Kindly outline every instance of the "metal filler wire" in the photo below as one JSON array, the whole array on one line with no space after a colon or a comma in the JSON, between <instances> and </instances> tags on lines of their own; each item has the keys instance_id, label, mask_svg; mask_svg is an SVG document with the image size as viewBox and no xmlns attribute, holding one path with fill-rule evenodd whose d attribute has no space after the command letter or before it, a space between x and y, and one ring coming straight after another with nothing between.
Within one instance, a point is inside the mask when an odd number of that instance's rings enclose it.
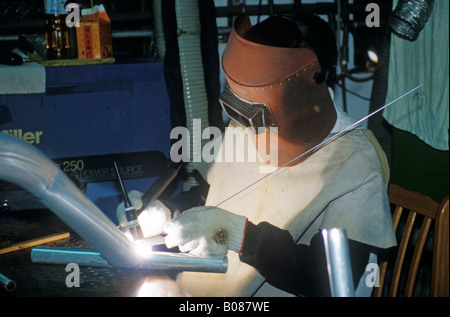
<instances>
[{"instance_id":1,"label":"metal filler wire","mask_svg":"<svg viewBox=\"0 0 450 317\"><path fill-rule=\"evenodd\" d=\"M277 172L281 169L291 164L306 155L311 154L317 151L326 145L332 142L348 132L354 129L364 121L379 112L401 99L410 94L424 85L425 84L421 84L416 87L412 89L398 97L376 110L352 124L343 130L337 133L330 136L320 143L307 151L303 153L279 167L273 171L260 178L254 182L248 185L234 194L225 199L215 206L216 208L243 192L250 188L261 181Z\"/></svg>"}]
</instances>

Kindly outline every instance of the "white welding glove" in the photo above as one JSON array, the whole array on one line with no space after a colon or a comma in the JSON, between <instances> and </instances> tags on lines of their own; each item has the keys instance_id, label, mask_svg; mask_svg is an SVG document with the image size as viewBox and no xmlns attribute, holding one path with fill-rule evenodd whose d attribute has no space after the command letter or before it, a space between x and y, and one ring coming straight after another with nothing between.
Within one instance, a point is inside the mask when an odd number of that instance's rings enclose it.
<instances>
[{"instance_id":1,"label":"white welding glove","mask_svg":"<svg viewBox=\"0 0 450 317\"><path fill-rule=\"evenodd\" d=\"M183 212L182 214L166 223L163 229L166 234L165 239L166 247L171 248L178 246L181 252L187 252L197 255L225 255L229 249L238 253L242 246L247 219L245 216L240 216L219 208L202 206L192 208Z\"/></svg>"},{"instance_id":2,"label":"white welding glove","mask_svg":"<svg viewBox=\"0 0 450 317\"><path fill-rule=\"evenodd\" d=\"M160 200L155 200L148 203L145 208L140 214L137 219L142 231L144 238L146 238L158 235L162 233L164 224L171 218L171 212ZM119 224L123 231L127 232L128 224L123 201L118 206L116 211ZM134 207L137 210L141 209L143 205L142 198L143 194L137 190L133 190L128 193L131 202Z\"/></svg>"}]
</instances>

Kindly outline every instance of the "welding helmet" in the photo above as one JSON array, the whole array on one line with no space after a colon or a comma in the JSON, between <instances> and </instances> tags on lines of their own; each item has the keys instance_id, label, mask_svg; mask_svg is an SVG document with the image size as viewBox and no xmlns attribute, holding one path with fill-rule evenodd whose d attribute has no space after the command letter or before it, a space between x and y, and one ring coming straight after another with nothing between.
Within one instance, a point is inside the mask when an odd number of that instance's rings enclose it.
<instances>
[{"instance_id":1,"label":"welding helmet","mask_svg":"<svg viewBox=\"0 0 450 317\"><path fill-rule=\"evenodd\" d=\"M286 16L273 16L252 27L249 16L243 15L236 19L226 47L222 56L222 67L229 87L222 93L219 99L224 112L232 119L253 131L256 143L260 137L268 139L271 127L276 127L278 135L278 157L277 166L283 165L323 141L333 128L337 117L326 81L326 72L319 62L317 54L304 40L311 36L307 25L299 24L296 20ZM303 160L299 160L290 165L296 165ZM299 42L292 44L292 39ZM286 39L286 44L281 43Z\"/></svg>"}]
</instances>

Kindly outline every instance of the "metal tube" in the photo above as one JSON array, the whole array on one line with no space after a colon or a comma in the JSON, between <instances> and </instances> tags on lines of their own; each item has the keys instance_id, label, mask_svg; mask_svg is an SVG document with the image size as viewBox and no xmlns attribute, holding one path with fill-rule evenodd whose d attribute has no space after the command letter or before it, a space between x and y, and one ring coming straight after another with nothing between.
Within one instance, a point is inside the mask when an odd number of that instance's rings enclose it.
<instances>
[{"instance_id":1,"label":"metal tube","mask_svg":"<svg viewBox=\"0 0 450 317\"><path fill-rule=\"evenodd\" d=\"M16 282L10 279L4 275L0 273L0 284L6 291L11 292L15 290L16 286Z\"/></svg>"},{"instance_id":2,"label":"metal tube","mask_svg":"<svg viewBox=\"0 0 450 317\"><path fill-rule=\"evenodd\" d=\"M40 246L32 248L31 253L31 261L34 263L61 264L75 263L82 266L107 267L114 267L108 263L102 256L100 253L94 250L61 248L57 247L50 247Z\"/></svg>"},{"instance_id":3,"label":"metal tube","mask_svg":"<svg viewBox=\"0 0 450 317\"><path fill-rule=\"evenodd\" d=\"M91 202L79 188L44 154L35 147L17 138L0 132L0 179L17 185L26 190L53 212L65 223L99 252L112 266L126 268L136 268L142 265L142 259L135 251L135 246L95 204Z\"/></svg>"},{"instance_id":4,"label":"metal tube","mask_svg":"<svg viewBox=\"0 0 450 317\"><path fill-rule=\"evenodd\" d=\"M221 273L226 273L228 268L228 261L226 256L218 257L210 256L200 257L188 254L180 253L158 252L153 252L144 263L144 267L164 271L168 270L173 271L189 271L198 272Z\"/></svg>"},{"instance_id":5,"label":"metal tube","mask_svg":"<svg viewBox=\"0 0 450 317\"><path fill-rule=\"evenodd\" d=\"M228 266L228 262L227 257L202 257L179 253L161 252L153 252L144 259L144 264L138 269L151 269L157 271L192 271L197 272L226 273ZM62 264L74 263L83 266L112 267L102 256L99 252L93 250L50 247L44 247L34 247L31 252L31 260L35 263Z\"/></svg>"},{"instance_id":6,"label":"metal tube","mask_svg":"<svg viewBox=\"0 0 450 317\"><path fill-rule=\"evenodd\" d=\"M77 263L86 265L107 266L122 268L214 272L227 272L227 257L198 257L187 254L153 252L152 256L144 258L138 254L136 246L128 239L96 205L92 203L70 179L47 157L35 147L15 137L0 132L0 179L16 184L29 192L53 212L97 251L91 251L73 250L69 252L63 249L57 249L33 248L32 259L45 262L58 261L65 263Z\"/></svg>"},{"instance_id":7,"label":"metal tube","mask_svg":"<svg viewBox=\"0 0 450 317\"><path fill-rule=\"evenodd\" d=\"M348 246L348 242L345 229L339 228L332 228L330 229L323 229L322 232L325 248L331 292L332 297L355 297L353 282L352 271Z\"/></svg>"}]
</instances>

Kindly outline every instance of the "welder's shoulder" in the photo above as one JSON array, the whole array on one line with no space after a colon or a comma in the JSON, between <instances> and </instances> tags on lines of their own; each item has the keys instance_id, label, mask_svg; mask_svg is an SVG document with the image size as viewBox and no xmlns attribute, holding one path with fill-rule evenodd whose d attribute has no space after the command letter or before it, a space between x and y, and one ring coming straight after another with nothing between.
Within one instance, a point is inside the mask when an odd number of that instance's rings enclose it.
<instances>
[{"instance_id":1,"label":"welder's shoulder","mask_svg":"<svg viewBox=\"0 0 450 317\"><path fill-rule=\"evenodd\" d=\"M347 146L353 150L361 153L370 155L374 154L373 151L375 151L377 155L380 153L385 154L379 142L376 137L371 130L367 129L356 129L349 132L342 136L342 139L346 141Z\"/></svg>"},{"instance_id":2,"label":"welder's shoulder","mask_svg":"<svg viewBox=\"0 0 450 317\"><path fill-rule=\"evenodd\" d=\"M376 137L371 130L367 129L360 129L349 132L349 136L354 142L354 148L355 154L364 159L369 165L373 165L377 167L381 170L384 175L386 180L389 179L390 170L389 169L389 164L385 153Z\"/></svg>"}]
</instances>

